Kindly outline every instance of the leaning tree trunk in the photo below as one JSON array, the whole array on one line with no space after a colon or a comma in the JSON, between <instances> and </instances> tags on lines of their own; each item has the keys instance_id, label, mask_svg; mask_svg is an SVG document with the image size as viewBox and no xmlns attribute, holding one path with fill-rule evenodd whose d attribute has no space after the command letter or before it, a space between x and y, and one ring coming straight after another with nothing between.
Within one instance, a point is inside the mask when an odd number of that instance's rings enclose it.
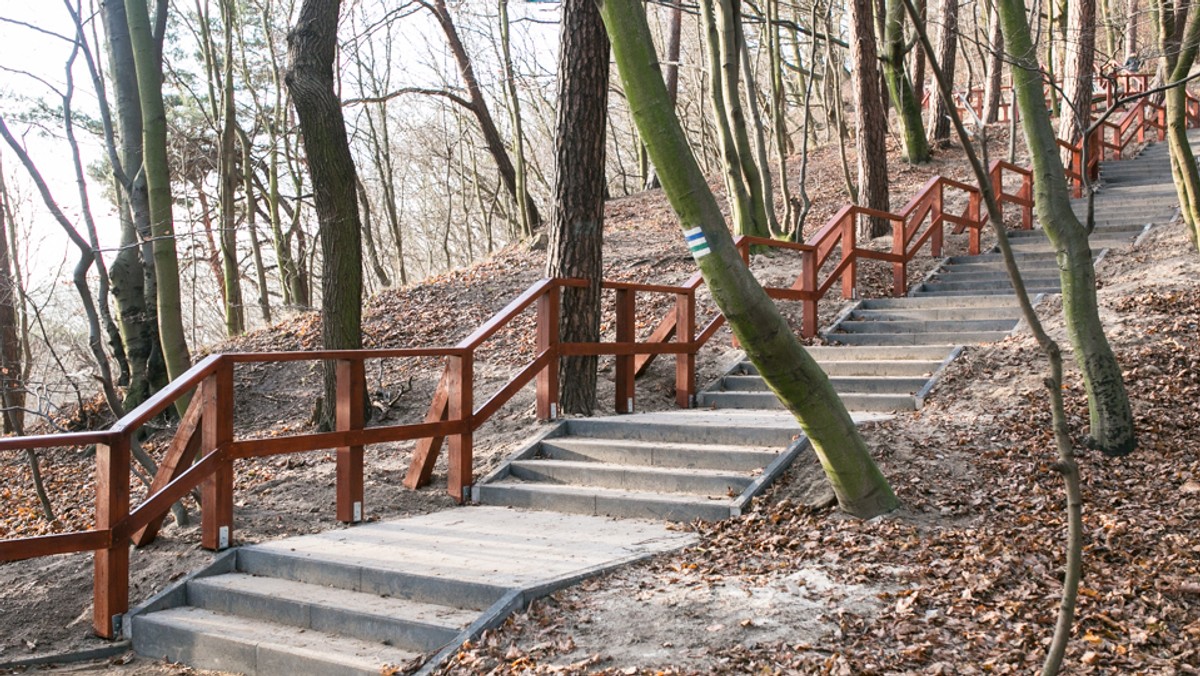
<instances>
[{"instance_id":1,"label":"leaning tree trunk","mask_svg":"<svg viewBox=\"0 0 1200 676\"><path fill-rule=\"evenodd\" d=\"M871 0L848 0L850 19L853 35L850 51L853 72L854 116L858 162L858 202L870 208L885 211L890 209L888 181L886 136L887 132L886 112L879 103L881 99ZM864 236L873 238L890 233L890 222L881 218L870 218L865 221Z\"/></svg>"},{"instance_id":2,"label":"leaning tree trunk","mask_svg":"<svg viewBox=\"0 0 1200 676\"><path fill-rule=\"evenodd\" d=\"M904 11L902 0L887 0L886 7L882 63L889 94L896 111L903 144L904 158L911 163L924 163L930 160L930 150L921 116L920 100L916 98L911 81L905 67Z\"/></svg>"},{"instance_id":3,"label":"leaning tree trunk","mask_svg":"<svg viewBox=\"0 0 1200 676\"><path fill-rule=\"evenodd\" d=\"M1090 424L1090 444L1110 456L1126 455L1136 447L1136 441L1132 413L1119 366L1104 333L1098 310L1092 254L1086 230L1072 211L1067 184L1046 105L1042 79L1023 3L1018 0L997 0L1005 39L1012 64L1013 86L1021 116L1022 127L1033 166L1035 202L1039 219L1056 252L1060 273L1064 316L1075 357L1083 376L1089 402Z\"/></svg>"},{"instance_id":4,"label":"leaning tree trunk","mask_svg":"<svg viewBox=\"0 0 1200 676\"><path fill-rule=\"evenodd\" d=\"M125 0L127 20L137 77L140 105L142 115L143 161L142 167L146 180L153 246L159 334L168 376L172 379L179 377L192 365L182 319L178 264L173 221L173 208L170 180L170 168L166 150L167 124L162 92L161 67L161 54L157 48L151 28L145 0ZM186 410L191 398L184 396L177 400L176 407L181 416Z\"/></svg>"},{"instance_id":5,"label":"leaning tree trunk","mask_svg":"<svg viewBox=\"0 0 1200 676\"><path fill-rule=\"evenodd\" d=\"M661 75L641 0L597 0L613 46L614 57L635 122L660 173L664 190L690 240L693 254L711 294L764 380L799 421L821 461L842 509L857 516L867 518L893 510L899 504L886 480L876 466L856 426L823 371L798 342L784 319L743 262L725 225L724 219L671 105Z\"/></svg>"},{"instance_id":6,"label":"leaning tree trunk","mask_svg":"<svg viewBox=\"0 0 1200 676\"><path fill-rule=\"evenodd\" d=\"M953 83L956 63L957 47L959 0L942 0L940 22L937 27L936 36L937 61L947 80ZM935 96L930 107L931 115L929 127L931 131L930 139L933 144L941 146L949 143L951 136L951 120L948 102L942 96ZM904 0L894 0L902 4Z\"/></svg>"},{"instance_id":7,"label":"leaning tree trunk","mask_svg":"<svg viewBox=\"0 0 1200 676\"><path fill-rule=\"evenodd\" d=\"M600 284L603 275L602 258L605 175L605 143L609 57L609 45L601 18L592 0L567 0L563 5L560 45L555 154L554 209L549 243L548 276L584 278L590 282L587 288L564 288L559 337L565 342L599 342ZM596 407L597 358L593 356L569 356L562 359L561 371L560 404L564 412L591 415Z\"/></svg>"}]
</instances>

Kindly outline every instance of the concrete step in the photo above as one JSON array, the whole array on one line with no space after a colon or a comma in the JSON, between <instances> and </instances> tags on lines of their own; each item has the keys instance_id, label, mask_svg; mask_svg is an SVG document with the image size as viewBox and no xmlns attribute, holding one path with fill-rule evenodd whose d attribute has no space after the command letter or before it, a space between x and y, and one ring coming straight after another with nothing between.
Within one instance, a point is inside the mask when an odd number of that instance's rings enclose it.
<instances>
[{"instance_id":1,"label":"concrete step","mask_svg":"<svg viewBox=\"0 0 1200 676\"><path fill-rule=\"evenodd\" d=\"M812 346L804 348L819 363L830 361L936 361L940 362L946 358L950 351L943 346L900 346L887 348L870 346ZM911 298L889 299L895 301L916 301L925 299ZM743 364L750 365L746 360ZM1015 304L1015 298L1010 301Z\"/></svg>"},{"instance_id":2,"label":"concrete step","mask_svg":"<svg viewBox=\"0 0 1200 676\"><path fill-rule=\"evenodd\" d=\"M975 266L953 266L942 271L931 281L942 282L981 282L993 284L1009 284L1011 279L1007 270L1002 266L997 267ZM1059 273L1056 264L1040 264L1034 268L1025 265L1017 266L1024 279L1050 279L1057 278Z\"/></svg>"},{"instance_id":3,"label":"concrete step","mask_svg":"<svg viewBox=\"0 0 1200 676\"><path fill-rule=\"evenodd\" d=\"M908 377L853 376L830 376L831 383L839 393L894 393L911 394L923 387L928 380L928 376ZM769 392L765 382L760 376L735 375L723 377L719 383L719 388L709 391L749 392Z\"/></svg>"},{"instance_id":4,"label":"concrete step","mask_svg":"<svg viewBox=\"0 0 1200 676\"><path fill-rule=\"evenodd\" d=\"M246 674L276 674L292 676L377 676L389 665L404 665L420 657L419 653L377 643L314 630L298 631L295 627L185 606L134 618L134 648L139 654L207 669Z\"/></svg>"},{"instance_id":5,"label":"concrete step","mask_svg":"<svg viewBox=\"0 0 1200 676\"><path fill-rule=\"evenodd\" d=\"M863 300L857 307L861 310L878 310L950 308L994 308L1019 307L1015 299L999 298L979 298L945 299L933 297L906 296L885 298L867 299Z\"/></svg>"},{"instance_id":6,"label":"concrete step","mask_svg":"<svg viewBox=\"0 0 1200 676\"><path fill-rule=\"evenodd\" d=\"M614 439L595 439L571 437L558 437L543 440L540 444L539 453L544 457L561 460L659 467L684 468L748 472L764 467L772 462L782 449L778 448L759 448L731 445L655 442L651 443Z\"/></svg>"},{"instance_id":7,"label":"concrete step","mask_svg":"<svg viewBox=\"0 0 1200 676\"><path fill-rule=\"evenodd\" d=\"M786 448L795 434L794 424L786 421L779 423L766 422L745 427L730 425L725 421L711 419L703 415L690 415L685 410L673 414L645 414L638 416L623 416L617 420L610 418L574 418L567 421L567 436L598 439L617 439L627 441L740 445L753 447Z\"/></svg>"},{"instance_id":8,"label":"concrete step","mask_svg":"<svg viewBox=\"0 0 1200 676\"><path fill-rule=\"evenodd\" d=\"M246 618L270 621L295 627L356 637L361 639L382 642L395 647L421 652L435 651L453 640L479 615L476 611L375 595L275 578L236 573L191 580L187 586L188 603L198 608Z\"/></svg>"},{"instance_id":9,"label":"concrete step","mask_svg":"<svg viewBox=\"0 0 1200 676\"><path fill-rule=\"evenodd\" d=\"M883 377L929 376L941 366L942 360L915 360L901 359L899 360L839 361L825 361L819 362L823 370L831 377L866 377L870 376ZM847 346L843 349L853 349ZM943 353L949 351L942 349Z\"/></svg>"},{"instance_id":10,"label":"concrete step","mask_svg":"<svg viewBox=\"0 0 1200 676\"><path fill-rule=\"evenodd\" d=\"M882 321L910 320L917 321L993 319L1021 316L1019 307L1006 305L998 307L993 306L969 307L915 308L909 309L903 308L854 310L849 316L850 320Z\"/></svg>"},{"instance_id":11,"label":"concrete step","mask_svg":"<svg viewBox=\"0 0 1200 676\"><path fill-rule=\"evenodd\" d=\"M948 280L937 278L932 281L922 283L919 288L919 292L932 292L963 291L985 293L999 290L1011 293L1012 286L1009 280L976 280L956 281L952 278ZM1060 277L1056 274L1051 276L1040 276L1024 275L1023 280L1026 287L1057 288L1060 283Z\"/></svg>"},{"instance_id":12,"label":"concrete step","mask_svg":"<svg viewBox=\"0 0 1200 676\"><path fill-rule=\"evenodd\" d=\"M917 321L905 320L879 321L842 321L836 326L839 332L866 334L919 334L988 331L1002 331L1011 330L1016 321L1012 319L1000 318L1002 319L974 319Z\"/></svg>"},{"instance_id":13,"label":"concrete step","mask_svg":"<svg viewBox=\"0 0 1200 676\"><path fill-rule=\"evenodd\" d=\"M772 392L705 392L700 395L699 400L701 406L719 409L783 409L782 405ZM909 411L916 410L916 402L911 394L897 394L839 393L840 398L848 410L874 412Z\"/></svg>"},{"instance_id":14,"label":"concrete step","mask_svg":"<svg viewBox=\"0 0 1200 676\"><path fill-rule=\"evenodd\" d=\"M1008 336L1010 331L976 331L970 332L892 333L834 333L826 335L829 340L848 345L896 346L901 345L956 345L995 342Z\"/></svg>"},{"instance_id":15,"label":"concrete step","mask_svg":"<svg viewBox=\"0 0 1200 676\"><path fill-rule=\"evenodd\" d=\"M985 291L977 290L938 291L934 290L918 289L916 293L922 296L951 297L956 297L986 295L1004 295L1015 296L1014 292L1011 287L1006 288L998 288ZM1042 293L1056 294L1060 292L1060 288L1056 284L1055 286L1037 287L1027 287L1026 290L1031 296Z\"/></svg>"},{"instance_id":16,"label":"concrete step","mask_svg":"<svg viewBox=\"0 0 1200 676\"><path fill-rule=\"evenodd\" d=\"M429 604L481 611L503 596L505 589L494 585L398 571L370 565L361 561L346 561L325 557L258 546L239 548L238 555L238 571L252 575L273 578Z\"/></svg>"},{"instance_id":17,"label":"concrete step","mask_svg":"<svg viewBox=\"0 0 1200 676\"><path fill-rule=\"evenodd\" d=\"M946 259L946 265L995 263L1004 264L1004 256L998 252L989 252L974 256L953 256ZM1040 252L1034 251L1015 252L1015 258L1020 265L1027 261L1034 261L1044 259L1054 260L1057 256L1051 251Z\"/></svg>"},{"instance_id":18,"label":"concrete step","mask_svg":"<svg viewBox=\"0 0 1200 676\"><path fill-rule=\"evenodd\" d=\"M602 516L689 522L696 519L711 521L721 520L729 517L734 506L733 498L712 499L687 495L623 490L610 488L534 483L524 483L508 479L498 482L477 485L480 502L484 504Z\"/></svg>"},{"instance_id":19,"label":"concrete step","mask_svg":"<svg viewBox=\"0 0 1200 676\"><path fill-rule=\"evenodd\" d=\"M585 487L597 487L646 492L661 492L702 496L719 496L740 494L752 481L750 474L716 470L653 467L550 459L516 460L510 463L511 476L525 482L564 484Z\"/></svg>"}]
</instances>

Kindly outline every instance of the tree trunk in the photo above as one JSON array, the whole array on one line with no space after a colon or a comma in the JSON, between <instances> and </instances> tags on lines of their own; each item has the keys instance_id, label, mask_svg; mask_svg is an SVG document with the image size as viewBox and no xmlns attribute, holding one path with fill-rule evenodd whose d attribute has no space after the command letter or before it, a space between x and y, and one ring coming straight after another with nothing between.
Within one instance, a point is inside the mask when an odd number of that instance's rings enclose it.
<instances>
[{"instance_id":1,"label":"tree trunk","mask_svg":"<svg viewBox=\"0 0 1200 676\"><path fill-rule=\"evenodd\" d=\"M600 284L603 275L602 258L605 170L605 145L609 59L609 44L599 12L592 0L566 0L562 6L555 148L554 215L549 235L547 276L572 277L588 279L589 287L563 289L559 339L565 342L599 342ZM571 356L562 358L560 374L560 405L564 412L592 415L596 405L597 357Z\"/></svg>"},{"instance_id":2,"label":"tree trunk","mask_svg":"<svg viewBox=\"0 0 1200 676\"><path fill-rule=\"evenodd\" d=\"M1136 447L1133 418L1120 367L1105 336L1098 312L1092 254L1086 230L1072 212L1067 184L1045 102L1045 95L1023 3L1018 0L997 0L1005 39L1012 62L1013 87L1020 110L1022 127L1033 166L1035 203L1039 220L1056 251L1059 264L1064 318L1076 360L1083 375L1089 403L1090 423L1090 444L1110 456L1126 455Z\"/></svg>"},{"instance_id":3,"label":"tree trunk","mask_svg":"<svg viewBox=\"0 0 1200 676\"><path fill-rule=\"evenodd\" d=\"M955 72L957 49L959 0L942 0L940 21L936 29L936 38L937 60L948 81L953 82ZM947 102L940 96L935 96L930 107L931 117L929 126L931 131L930 141L935 145L940 146L948 144L951 137L951 122ZM899 3L904 0L894 0Z\"/></svg>"},{"instance_id":4,"label":"tree trunk","mask_svg":"<svg viewBox=\"0 0 1200 676\"><path fill-rule=\"evenodd\" d=\"M1083 132L1090 124L1093 89L1092 85L1095 55L1096 13L1096 0L1074 0L1070 3L1067 30L1067 39L1064 43L1065 61L1063 84L1066 105L1060 117L1058 137L1071 143L1079 142Z\"/></svg>"},{"instance_id":5,"label":"tree trunk","mask_svg":"<svg viewBox=\"0 0 1200 676\"><path fill-rule=\"evenodd\" d=\"M340 101L336 93L333 65L337 43L337 29L340 0L304 0L295 25L288 34L288 69L285 80L298 116L313 187L323 264L322 285L322 344L325 349L361 349L362 285L361 223L357 204L356 173L348 143ZM325 362L325 390L322 426L332 428L336 387L334 362Z\"/></svg>"},{"instance_id":6,"label":"tree trunk","mask_svg":"<svg viewBox=\"0 0 1200 676\"><path fill-rule=\"evenodd\" d=\"M237 128L234 95L233 68L233 29L235 7L233 0L220 0L220 10L224 31L224 46L223 71L220 76L222 90L220 94L222 126L219 139L219 159L221 224L220 241L226 331L229 336L241 335L245 330L245 311L241 286L241 275L237 247L237 235L236 192L241 182L237 172Z\"/></svg>"},{"instance_id":7,"label":"tree trunk","mask_svg":"<svg viewBox=\"0 0 1200 676\"><path fill-rule=\"evenodd\" d=\"M850 52L853 75L854 101L854 115L858 169L858 203L873 209L887 211L891 208L889 199L886 137L887 129L886 113L879 103L881 99L879 84L872 0L848 0L851 27L853 35ZM890 224L886 219L870 218L864 220L863 236L871 239L891 232Z\"/></svg>"},{"instance_id":8,"label":"tree trunk","mask_svg":"<svg viewBox=\"0 0 1200 676\"><path fill-rule=\"evenodd\" d=\"M250 237L251 249L259 295L259 307L264 323L268 325L272 323L272 312L269 295L268 278L263 258L257 223L259 209L257 196L255 192L253 169L252 143L247 133L240 126L237 131L242 152L242 165L243 189L246 201L245 209L247 221L247 231Z\"/></svg>"},{"instance_id":9,"label":"tree trunk","mask_svg":"<svg viewBox=\"0 0 1200 676\"><path fill-rule=\"evenodd\" d=\"M998 121L1000 104L1002 96L1002 78L1004 63L1004 48L1003 37L999 17L993 3L988 10L988 28L987 79L984 98L984 122L988 124ZM1009 115L1014 115L1010 107Z\"/></svg>"},{"instance_id":10,"label":"tree trunk","mask_svg":"<svg viewBox=\"0 0 1200 676\"><path fill-rule=\"evenodd\" d=\"M502 64L506 90L509 100L510 123L512 127L512 143L514 166L514 190L517 195L527 195L524 143L524 134L521 116L520 99L511 54L510 23L508 13L508 0L498 0ZM528 206L529 200L516 199L520 232L522 236L527 238L533 235L534 231Z\"/></svg>"},{"instance_id":11,"label":"tree trunk","mask_svg":"<svg viewBox=\"0 0 1200 676\"><path fill-rule=\"evenodd\" d=\"M110 154L118 159L114 165L118 215L121 227L120 248L110 268L111 292L116 304L121 332L130 369L130 377L123 403L127 410L137 406L151 394L151 355L161 355L158 343L155 276L147 189L144 172L126 169L142 166L142 123L136 71L123 0L110 0L101 4L109 53L109 70L115 102L116 145Z\"/></svg>"},{"instance_id":12,"label":"tree trunk","mask_svg":"<svg viewBox=\"0 0 1200 676\"><path fill-rule=\"evenodd\" d=\"M825 374L796 339L783 317L741 260L726 227L718 205L697 162L666 94L643 7L639 0L597 0L612 43L614 56L636 124L659 171L664 189L685 231L704 238L690 247L711 294L766 383L798 420L820 459L843 511L867 519L897 508L898 502L884 477L878 469L854 423Z\"/></svg>"},{"instance_id":13,"label":"tree trunk","mask_svg":"<svg viewBox=\"0 0 1200 676\"><path fill-rule=\"evenodd\" d=\"M1139 0L1128 0L1127 22L1124 34L1124 63L1132 63L1136 58L1138 53L1137 36L1139 9Z\"/></svg>"},{"instance_id":14,"label":"tree trunk","mask_svg":"<svg viewBox=\"0 0 1200 676\"><path fill-rule=\"evenodd\" d=\"M166 151L167 127L162 95L161 54L151 30L147 7L144 0L125 0L127 20L137 77L142 122L143 152L143 169L146 179L153 246L159 333L168 376L172 379L179 377L192 365L183 325L170 179L170 169ZM191 397L185 396L176 401L177 412L183 416Z\"/></svg>"},{"instance_id":15,"label":"tree trunk","mask_svg":"<svg viewBox=\"0 0 1200 676\"><path fill-rule=\"evenodd\" d=\"M911 163L924 163L930 160L930 150L921 116L920 100L916 98L910 78L905 69L905 48L903 0L887 0L884 33L883 68L890 98L895 108L903 142L904 158Z\"/></svg>"},{"instance_id":16,"label":"tree trunk","mask_svg":"<svg viewBox=\"0 0 1200 676\"><path fill-rule=\"evenodd\" d=\"M1173 178L1189 240L1195 248L1200 249L1200 175L1187 133L1186 105L1187 99L1185 86L1178 86L1166 91L1165 98L1168 148L1170 153ZM1163 56L1163 69L1168 75L1167 83L1179 82L1187 76L1196 59L1200 34L1200 10L1184 6L1172 15L1167 4L1161 0L1156 0L1155 4L1159 18L1158 29ZM1181 39L1174 39L1181 24L1186 24Z\"/></svg>"},{"instance_id":17,"label":"tree trunk","mask_svg":"<svg viewBox=\"0 0 1200 676\"><path fill-rule=\"evenodd\" d=\"M489 152L495 161L503 183L516 203L524 199L531 229L536 231L541 228L542 220L533 197L527 191L522 195L517 192L515 168L493 119L475 74L473 65L459 36L444 0L432 0L432 5L421 1L431 10L442 28L468 93L472 111L478 122Z\"/></svg>"}]
</instances>

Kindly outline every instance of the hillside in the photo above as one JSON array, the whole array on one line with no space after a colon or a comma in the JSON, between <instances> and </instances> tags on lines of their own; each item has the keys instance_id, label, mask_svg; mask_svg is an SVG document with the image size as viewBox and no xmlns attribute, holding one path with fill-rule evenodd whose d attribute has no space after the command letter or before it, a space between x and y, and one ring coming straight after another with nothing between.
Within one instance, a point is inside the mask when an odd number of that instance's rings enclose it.
<instances>
[{"instance_id":1,"label":"hillside","mask_svg":"<svg viewBox=\"0 0 1200 676\"><path fill-rule=\"evenodd\" d=\"M366 309L363 338L367 347L453 345L543 274L545 252L512 245L481 263L371 298ZM32 654L58 653L97 645L87 634L91 577L90 557L79 555L0 565L0 663ZM333 462L327 452L240 462L237 474L237 539L249 542L342 527L333 520ZM606 207L606 278L665 284L680 283L695 270L661 191L653 191L611 201ZM50 526L39 520L23 456L7 456L0 468L0 536L10 537L87 527L92 517L92 461L88 453L66 448L43 455L43 469L60 521ZM308 429L321 378L316 364L297 364L242 367L237 372L238 404L236 424L239 436L254 437ZM367 468L367 510L370 520L452 506L444 492L444 466L439 466L432 487L416 492L397 487L407 467L412 444L385 444L369 448ZM368 380L378 422L417 421L424 416L441 368L434 360L396 360L368 365ZM196 526L167 525L159 542L133 554L131 600L135 604L210 557L197 547ZM527 389L476 435L476 469L480 475L495 465L514 444L538 431L532 415L532 393ZM512 330L499 333L480 356L476 375L481 386L499 386L532 355L532 312ZM319 345L319 318L310 313L211 348L215 351L268 351L316 349ZM845 203L836 148L825 148L812 155L808 185L815 206L807 222L811 233ZM961 153L952 149L940 152L932 164L916 167L893 162L893 200L898 208L934 173L968 179ZM640 410L673 408L673 365L661 359L637 385ZM734 360L727 333L714 339L699 360L699 382L705 384ZM798 269L794 257L758 255L751 266L762 278L790 284ZM862 295L883 295L890 283L890 267L879 265L863 268ZM602 361L600 411L612 410L611 362ZM639 326L648 331L667 308L666 298L641 310ZM832 318L844 302L834 296L821 303L822 325ZM167 429L144 444L148 450L161 453L170 434ZM963 250L963 236L948 238L948 254ZM997 138L991 150L998 155L1007 141ZM924 271L915 265L910 277L918 279ZM871 245L888 248L888 237Z\"/></svg>"}]
</instances>

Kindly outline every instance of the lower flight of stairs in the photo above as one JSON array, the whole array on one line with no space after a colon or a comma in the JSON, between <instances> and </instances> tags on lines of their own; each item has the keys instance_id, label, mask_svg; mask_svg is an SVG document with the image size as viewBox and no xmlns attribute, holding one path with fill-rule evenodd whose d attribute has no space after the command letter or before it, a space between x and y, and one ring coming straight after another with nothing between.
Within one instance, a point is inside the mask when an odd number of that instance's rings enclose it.
<instances>
[{"instance_id":1,"label":"lower flight of stairs","mask_svg":"<svg viewBox=\"0 0 1200 676\"><path fill-rule=\"evenodd\" d=\"M486 608L502 595L504 590L402 574L365 565L300 557L245 546L226 555L228 572L192 579L175 591L174 607L138 615L133 618L133 647L138 653L203 668L250 674L331 674L378 675L383 665L405 665L451 642Z\"/></svg>"}]
</instances>

